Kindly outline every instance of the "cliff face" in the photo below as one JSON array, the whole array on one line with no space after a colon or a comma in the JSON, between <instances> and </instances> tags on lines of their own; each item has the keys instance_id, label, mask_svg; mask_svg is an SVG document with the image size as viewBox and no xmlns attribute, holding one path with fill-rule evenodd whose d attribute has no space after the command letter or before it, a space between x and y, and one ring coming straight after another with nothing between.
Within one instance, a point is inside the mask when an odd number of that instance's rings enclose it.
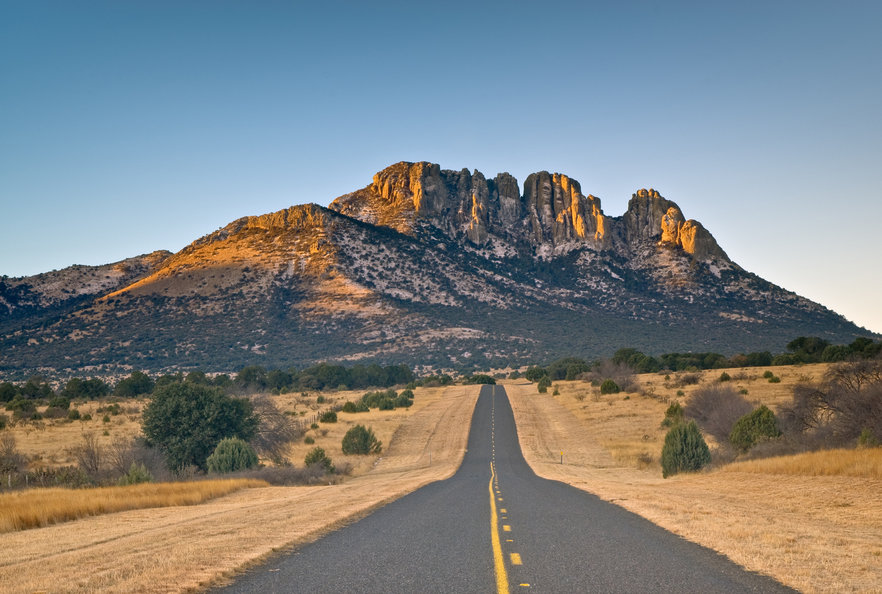
<instances>
[{"instance_id":1,"label":"cliff face","mask_svg":"<svg viewBox=\"0 0 882 594\"><path fill-rule=\"evenodd\" d=\"M732 262L701 223L686 219L678 206L652 189L634 193L623 216L605 216L599 198L584 194L578 182L561 173L538 172L528 176L522 189L508 172L489 179L477 171L450 171L426 162L395 164L376 174L369 186L336 199L328 208L309 204L236 220L174 254L159 252L100 267L77 267L21 279L0 278L0 378L64 370L82 374L126 372L131 369L234 371L247 364L283 367L326 361L401 363L435 367L523 365L571 355L590 358L609 355L619 348L632 347L651 353L691 350L723 352L780 351L797 335L816 335L841 344L867 333L831 311L742 270Z\"/></svg>"},{"instance_id":2,"label":"cliff face","mask_svg":"<svg viewBox=\"0 0 882 594\"><path fill-rule=\"evenodd\" d=\"M633 195L627 211L622 217L612 218L604 216L599 198L583 194L579 182L563 174L544 171L528 175L522 195L516 178L507 173L501 173L489 180L480 172L442 170L438 164L400 162L376 174L371 185L354 193L342 196L331 203L330 208L368 223L390 227L400 232L413 235L419 222L428 223L455 239L464 238L475 246L502 245L512 253L531 254L546 257L588 247L596 251L611 249L625 256L649 243L678 249L698 260L731 263L709 232L699 222L685 219L678 206L655 191L642 189Z\"/></svg>"}]
</instances>

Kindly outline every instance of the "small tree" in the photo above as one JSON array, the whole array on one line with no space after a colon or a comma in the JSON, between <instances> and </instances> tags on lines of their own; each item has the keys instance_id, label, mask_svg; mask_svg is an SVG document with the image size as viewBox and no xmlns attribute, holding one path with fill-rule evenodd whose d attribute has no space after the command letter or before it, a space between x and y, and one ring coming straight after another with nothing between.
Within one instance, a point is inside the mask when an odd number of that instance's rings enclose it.
<instances>
[{"instance_id":1,"label":"small tree","mask_svg":"<svg viewBox=\"0 0 882 594\"><path fill-rule=\"evenodd\" d=\"M684 420L684 411L678 401L673 401L666 411L664 420L662 422L662 426L667 427L672 427L681 424Z\"/></svg>"},{"instance_id":2,"label":"small tree","mask_svg":"<svg viewBox=\"0 0 882 594\"><path fill-rule=\"evenodd\" d=\"M760 439L778 437L781 433L778 428L774 413L763 404L752 412L740 418L735 424L729 436L731 444L742 452L746 452L755 445Z\"/></svg>"},{"instance_id":3,"label":"small tree","mask_svg":"<svg viewBox=\"0 0 882 594\"><path fill-rule=\"evenodd\" d=\"M7 473L16 472L24 466L26 461L25 457L18 451L16 439L12 433L4 432L0 437L0 472Z\"/></svg>"},{"instance_id":4,"label":"small tree","mask_svg":"<svg viewBox=\"0 0 882 594\"><path fill-rule=\"evenodd\" d=\"M209 472L216 473L228 473L255 467L258 462L257 454L250 445L241 439L235 437L231 438L225 438L220 441L212 454L207 458L206 463Z\"/></svg>"},{"instance_id":5,"label":"small tree","mask_svg":"<svg viewBox=\"0 0 882 594\"><path fill-rule=\"evenodd\" d=\"M694 420L687 423L676 425L666 435L661 457L661 461L664 478L679 472L699 470L710 462L711 458L709 449Z\"/></svg>"},{"instance_id":6,"label":"small tree","mask_svg":"<svg viewBox=\"0 0 882 594\"><path fill-rule=\"evenodd\" d=\"M336 423L338 420L337 413L334 411L327 411L321 415L319 419L320 423Z\"/></svg>"},{"instance_id":7,"label":"small tree","mask_svg":"<svg viewBox=\"0 0 882 594\"><path fill-rule=\"evenodd\" d=\"M524 374L525 378L532 382L538 382L542 377L546 377L548 374L544 368L536 366L528 368Z\"/></svg>"},{"instance_id":8,"label":"small tree","mask_svg":"<svg viewBox=\"0 0 882 594\"><path fill-rule=\"evenodd\" d=\"M259 421L257 431L253 438L249 441L259 455L268 458L278 465L284 463L288 447L292 443L300 438L301 432L289 416L280 411L270 398L265 395L257 395L250 399L255 414Z\"/></svg>"},{"instance_id":9,"label":"small tree","mask_svg":"<svg viewBox=\"0 0 882 594\"><path fill-rule=\"evenodd\" d=\"M620 388L618 384L614 380L610 379L605 379L602 383L600 387L601 394L614 394L620 392Z\"/></svg>"},{"instance_id":10,"label":"small tree","mask_svg":"<svg viewBox=\"0 0 882 594\"><path fill-rule=\"evenodd\" d=\"M539 393L547 393L547 388L551 386L551 380L546 374L539 379L537 387Z\"/></svg>"},{"instance_id":11,"label":"small tree","mask_svg":"<svg viewBox=\"0 0 882 594\"><path fill-rule=\"evenodd\" d=\"M143 463L139 464L133 461L127 472L119 479L118 484L121 485L131 485L143 483L152 482L153 478L152 475Z\"/></svg>"},{"instance_id":12,"label":"small tree","mask_svg":"<svg viewBox=\"0 0 882 594\"><path fill-rule=\"evenodd\" d=\"M247 400L231 398L214 387L188 383L172 383L156 389L150 402L143 412L142 430L150 443L157 446L166 453L169 469L179 471L192 464L202 470L206 470L206 460L224 437L236 437L249 442L256 433L259 421L253 412L251 403Z\"/></svg>"},{"instance_id":13,"label":"small tree","mask_svg":"<svg viewBox=\"0 0 882 594\"><path fill-rule=\"evenodd\" d=\"M362 454L379 453L381 450L381 442L379 442L371 429L359 424L349 429L342 440L342 448L343 454Z\"/></svg>"},{"instance_id":14,"label":"small tree","mask_svg":"<svg viewBox=\"0 0 882 594\"><path fill-rule=\"evenodd\" d=\"M319 447L315 447L307 454L304 460L306 466L320 465L324 468L326 473L334 472L334 467L331 459L326 454L323 448Z\"/></svg>"},{"instance_id":15,"label":"small tree","mask_svg":"<svg viewBox=\"0 0 882 594\"><path fill-rule=\"evenodd\" d=\"M139 371L133 371L128 378L121 380L114 388L114 395L126 398L135 397L144 394L148 394L152 392L154 388L154 381L144 373Z\"/></svg>"},{"instance_id":16,"label":"small tree","mask_svg":"<svg viewBox=\"0 0 882 594\"><path fill-rule=\"evenodd\" d=\"M72 448L71 452L77 461L77 465L92 478L96 477L100 471L104 462L105 450L93 432L86 432L82 434L82 440L80 444Z\"/></svg>"}]
</instances>

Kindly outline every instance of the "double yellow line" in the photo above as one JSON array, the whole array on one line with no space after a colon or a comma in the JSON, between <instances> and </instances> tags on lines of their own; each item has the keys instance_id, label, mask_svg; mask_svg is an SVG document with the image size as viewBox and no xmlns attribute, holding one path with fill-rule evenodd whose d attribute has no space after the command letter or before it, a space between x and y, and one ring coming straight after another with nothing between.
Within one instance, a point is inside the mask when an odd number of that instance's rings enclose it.
<instances>
[{"instance_id":1,"label":"double yellow line","mask_svg":"<svg viewBox=\"0 0 882 594\"><path fill-rule=\"evenodd\" d=\"M509 583L499 536L496 501L494 491L494 484L496 476L494 464L491 462L490 466L491 472L491 476L489 486L489 490L491 510L491 538L495 570L495 574L498 594L509 594Z\"/></svg>"}]
</instances>

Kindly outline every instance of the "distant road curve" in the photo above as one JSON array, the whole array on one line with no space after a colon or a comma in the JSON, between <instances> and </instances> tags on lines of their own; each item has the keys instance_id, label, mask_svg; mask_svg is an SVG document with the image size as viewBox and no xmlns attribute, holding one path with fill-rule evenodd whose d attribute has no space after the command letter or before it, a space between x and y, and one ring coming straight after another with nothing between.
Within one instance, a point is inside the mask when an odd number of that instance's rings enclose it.
<instances>
[{"instance_id":1,"label":"distant road curve","mask_svg":"<svg viewBox=\"0 0 882 594\"><path fill-rule=\"evenodd\" d=\"M503 386L483 386L472 421L467 452L459 471L449 479L433 483L384 507L357 522L252 570L218 592L237 593L298 592L321 593L363 592L390 593L439 592L558 592L565 593L588 592L794 592L770 578L749 572L714 552L684 540L640 517L568 485L538 478L522 458L511 408Z\"/></svg>"}]
</instances>

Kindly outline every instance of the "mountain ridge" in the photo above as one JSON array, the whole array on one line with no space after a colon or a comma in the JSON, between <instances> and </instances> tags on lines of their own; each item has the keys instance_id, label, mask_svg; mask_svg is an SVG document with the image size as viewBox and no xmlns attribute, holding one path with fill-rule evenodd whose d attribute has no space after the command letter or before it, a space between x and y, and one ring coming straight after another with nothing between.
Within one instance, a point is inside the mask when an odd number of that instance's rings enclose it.
<instances>
[{"instance_id":1,"label":"mountain ridge","mask_svg":"<svg viewBox=\"0 0 882 594\"><path fill-rule=\"evenodd\" d=\"M126 274L115 273L99 283L83 271L64 277L77 300L24 301L20 295L36 295L50 282L44 278L3 279L0 288L0 372L23 373L36 368L105 370L202 368L227 372L252 363L276 366L299 365L326 360L421 364L438 367L523 365L560 355L603 356L625 346L652 352L712 349L724 353L781 349L793 337L813 334L844 344L858 335L873 336L826 308L757 277L734 263L701 223L685 218L678 206L653 189L634 192L625 213L615 218L604 214L598 197L583 194L579 183L563 174L540 172L527 176L522 194L516 178L504 172L488 180L479 172L442 170L437 164L400 162L378 172L368 186L337 198L327 207L305 203L263 215L244 217L200 238L176 253L160 252L128 260Z\"/></svg>"}]
</instances>

